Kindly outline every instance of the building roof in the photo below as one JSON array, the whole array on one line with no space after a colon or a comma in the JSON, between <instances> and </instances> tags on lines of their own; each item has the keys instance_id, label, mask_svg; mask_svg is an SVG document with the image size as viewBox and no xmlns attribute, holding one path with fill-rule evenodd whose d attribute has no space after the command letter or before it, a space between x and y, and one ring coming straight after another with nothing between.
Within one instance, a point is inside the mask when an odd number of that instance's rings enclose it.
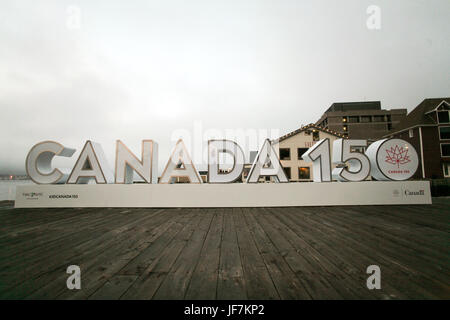
<instances>
[{"instance_id":1,"label":"building roof","mask_svg":"<svg viewBox=\"0 0 450 320\"><path fill-rule=\"evenodd\" d=\"M381 110L381 102L379 101L365 101L363 102L340 102L334 103L329 107L325 113L332 112L358 111L361 110Z\"/></svg>"},{"instance_id":2,"label":"building roof","mask_svg":"<svg viewBox=\"0 0 450 320\"><path fill-rule=\"evenodd\" d=\"M448 97L446 98L433 98L425 99L415 108L408 114L407 114L406 118L399 122L386 136L396 133L415 126L431 125L435 125L436 122L429 113L435 109L444 101L450 104L450 98Z\"/></svg>"},{"instance_id":3,"label":"building roof","mask_svg":"<svg viewBox=\"0 0 450 320\"><path fill-rule=\"evenodd\" d=\"M317 130L342 138L347 139L344 135L339 133L339 132L334 131L324 128L313 123L309 124L291 132L284 135L279 138L274 140L274 142L280 142L303 131L310 129Z\"/></svg>"}]
</instances>

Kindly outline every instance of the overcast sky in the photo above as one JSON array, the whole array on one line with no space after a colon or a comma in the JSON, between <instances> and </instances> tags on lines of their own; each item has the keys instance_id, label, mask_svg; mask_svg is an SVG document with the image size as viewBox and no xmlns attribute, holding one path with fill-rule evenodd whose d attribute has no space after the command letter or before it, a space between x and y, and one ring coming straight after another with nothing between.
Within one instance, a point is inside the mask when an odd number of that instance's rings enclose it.
<instances>
[{"instance_id":1,"label":"overcast sky","mask_svg":"<svg viewBox=\"0 0 450 320\"><path fill-rule=\"evenodd\" d=\"M112 166L114 162L115 139L120 139L139 155L141 139L154 139L160 144L159 167L164 166L174 145L175 132L194 130L195 126L220 132L227 129L273 129L281 135L305 124L315 122L333 102L380 100L383 108L406 108L410 111L425 98L450 96L450 1L446 0L374 0L317 1L257 0L221 1L207 0L87 1L1 0L0 5L0 173L23 173L26 154L35 143L45 140L55 140L78 151L66 164L73 164L85 141L90 139L101 143ZM381 9L380 29L369 29L366 22L372 15L366 11L373 4Z\"/></svg>"}]
</instances>

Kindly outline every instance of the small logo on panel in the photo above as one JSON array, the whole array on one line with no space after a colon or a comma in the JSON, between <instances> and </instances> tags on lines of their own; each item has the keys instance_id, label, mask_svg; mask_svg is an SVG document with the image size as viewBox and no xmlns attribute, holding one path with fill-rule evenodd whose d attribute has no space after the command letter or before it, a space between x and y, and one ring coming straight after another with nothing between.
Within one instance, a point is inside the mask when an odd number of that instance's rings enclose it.
<instances>
[{"instance_id":1,"label":"small logo on panel","mask_svg":"<svg viewBox=\"0 0 450 320\"><path fill-rule=\"evenodd\" d=\"M405 196L422 196L424 195L424 191L422 188L421 190L415 191L405 190L404 192Z\"/></svg>"},{"instance_id":2,"label":"small logo on panel","mask_svg":"<svg viewBox=\"0 0 450 320\"><path fill-rule=\"evenodd\" d=\"M26 193L22 193L23 196L28 200L35 200L40 199L38 198L44 194L40 192L40 193L33 192L30 192Z\"/></svg>"}]
</instances>

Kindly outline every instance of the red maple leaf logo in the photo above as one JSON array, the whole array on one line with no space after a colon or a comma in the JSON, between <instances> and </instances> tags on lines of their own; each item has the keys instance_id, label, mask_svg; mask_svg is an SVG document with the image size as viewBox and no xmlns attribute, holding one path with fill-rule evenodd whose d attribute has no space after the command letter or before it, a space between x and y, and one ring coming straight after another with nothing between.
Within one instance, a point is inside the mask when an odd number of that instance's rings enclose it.
<instances>
[{"instance_id":1,"label":"red maple leaf logo","mask_svg":"<svg viewBox=\"0 0 450 320\"><path fill-rule=\"evenodd\" d=\"M385 161L392 164L397 165L398 169L401 164L403 164L407 163L411 161L408 155L408 151L407 147L405 150L402 146L401 149L397 144L394 148L392 146L390 150L386 149L387 156Z\"/></svg>"}]
</instances>

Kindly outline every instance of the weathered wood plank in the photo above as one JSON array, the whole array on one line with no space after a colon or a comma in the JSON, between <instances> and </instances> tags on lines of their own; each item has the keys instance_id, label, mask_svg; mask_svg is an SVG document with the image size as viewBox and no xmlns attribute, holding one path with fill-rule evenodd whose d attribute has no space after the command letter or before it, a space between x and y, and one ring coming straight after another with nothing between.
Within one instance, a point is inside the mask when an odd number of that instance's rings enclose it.
<instances>
[{"instance_id":1,"label":"weathered wood plank","mask_svg":"<svg viewBox=\"0 0 450 320\"><path fill-rule=\"evenodd\" d=\"M211 300L216 299L216 297L219 269L221 245L223 229L223 209L213 209L213 214L214 216L210 227L196 267L192 275L186 294L184 298L192 300Z\"/></svg>"},{"instance_id":2,"label":"weathered wood plank","mask_svg":"<svg viewBox=\"0 0 450 320\"><path fill-rule=\"evenodd\" d=\"M374 263L363 256L357 256L347 243L342 243L340 237L336 238L332 229L324 233L319 226L314 224L309 221L311 215L303 207L302 210L293 209L292 213L287 211L279 212L275 212L273 215L294 232L284 231L287 237L293 237L291 242L294 247L298 246L299 252L307 257L311 257L310 261L320 273L338 291L342 297L349 298L355 295L359 299L371 299L373 298L386 299L394 298L402 296L400 292L392 288L389 292L394 294L389 295L384 292L371 291L366 288L366 282L367 276L365 273L366 267ZM303 240L295 242L295 234Z\"/></svg>"},{"instance_id":3,"label":"weathered wood plank","mask_svg":"<svg viewBox=\"0 0 450 320\"><path fill-rule=\"evenodd\" d=\"M309 240L312 242L317 242L320 249L321 245L320 234L323 236L332 236L333 242L344 252L343 256L347 256L348 261L352 256L360 261L367 257L368 264L364 267L364 271L367 266L374 264L382 267L385 279L396 279L395 284L395 288L390 288L389 292L393 292L393 297L398 297L399 294L408 295L412 292L420 293L420 298L434 298L428 292L415 285L413 278L409 277L408 268L403 264L398 262L395 257L386 256L383 252L383 239L379 238L370 239L371 235L362 231L348 222L352 219L346 219L342 226L333 225L333 227L322 224L323 228L328 227L327 231L320 231L319 235ZM319 225L314 223L311 217L315 215L313 213L304 220L296 219L295 223L300 224L307 230L310 228L320 229ZM346 255L345 250L356 250L352 255ZM394 281L385 281L385 284L391 285ZM319 208L314 212L320 212ZM339 234L339 236L333 236L333 234ZM312 211L309 207L307 210Z\"/></svg>"},{"instance_id":4,"label":"weathered wood plank","mask_svg":"<svg viewBox=\"0 0 450 320\"><path fill-rule=\"evenodd\" d=\"M207 234L210 227L213 216L213 214L205 212L200 215L201 219L182 251L172 266L170 270L153 297L153 299L175 299L180 300L184 298L190 280L193 272L198 262L204 243Z\"/></svg>"},{"instance_id":5,"label":"weathered wood plank","mask_svg":"<svg viewBox=\"0 0 450 320\"><path fill-rule=\"evenodd\" d=\"M115 275L109 279L102 287L89 297L89 300L116 300L120 298L129 288L136 280L138 276L128 275Z\"/></svg>"},{"instance_id":6,"label":"weathered wood plank","mask_svg":"<svg viewBox=\"0 0 450 320\"><path fill-rule=\"evenodd\" d=\"M183 228L188 221L192 215L192 211L188 211L188 213L183 212L179 214L175 219L174 223L163 233L153 241L150 241L148 246L143 250L126 265L117 273L124 275L141 275L159 256L161 252Z\"/></svg>"},{"instance_id":7,"label":"weathered wood plank","mask_svg":"<svg viewBox=\"0 0 450 320\"><path fill-rule=\"evenodd\" d=\"M18 280L19 285L5 292L7 298L13 298L18 296L26 296L44 298L49 298L55 296L62 290L66 290L65 281L68 275L65 273L66 267L72 264L79 265L84 270L85 265L91 265L96 263L101 254L114 254L114 250L107 250L110 248L116 248L114 245L123 238L117 235L124 231L131 231L143 221L152 217L152 215L142 215L137 219L127 219L125 215L122 222L110 231L101 229L102 233L94 232L97 236L85 237L87 233L91 234L92 230L83 230L69 241L62 243L60 248L52 251L48 259L40 259L39 263L28 265L22 271L20 277L16 277L16 283Z\"/></svg>"},{"instance_id":8,"label":"weathered wood plank","mask_svg":"<svg viewBox=\"0 0 450 320\"><path fill-rule=\"evenodd\" d=\"M250 231L246 226L242 216L242 208L233 208L232 216L236 231L244 275L245 283L247 291L247 295L249 299L256 299L267 300L280 299L280 296L274 284L271 276L264 261L259 252L250 233Z\"/></svg>"},{"instance_id":9,"label":"weathered wood plank","mask_svg":"<svg viewBox=\"0 0 450 320\"><path fill-rule=\"evenodd\" d=\"M82 290L71 292L62 287L57 295L58 299L77 299L89 297L102 287L107 281L149 245L148 241L158 238L173 222L166 217L169 213L162 209L155 217L150 215L143 221L138 220L132 223L120 227L114 230L114 241L110 243L108 248L113 248L113 250L103 250L99 253L95 249L85 250L90 257L87 259L83 259L82 266L85 274L84 279L85 284ZM98 253L93 257L91 256L95 253ZM49 291L44 289L41 292ZM55 292L55 289L50 291Z\"/></svg>"},{"instance_id":10,"label":"weathered wood plank","mask_svg":"<svg viewBox=\"0 0 450 320\"><path fill-rule=\"evenodd\" d=\"M282 299L311 299L303 283L298 279L282 255L275 247L261 225L256 220L250 212L255 210L251 208L243 208L244 219L246 226L252 234L255 243L262 257L273 280L277 290Z\"/></svg>"},{"instance_id":11,"label":"weathered wood plank","mask_svg":"<svg viewBox=\"0 0 450 320\"><path fill-rule=\"evenodd\" d=\"M421 236L421 230L416 228L412 229L411 224L404 223L402 224L388 224L378 221L372 221L373 214L368 215L366 210L364 217L364 222L360 222L358 231L364 234L368 244L378 242L383 245L374 248L374 250L387 256L396 261L401 261L401 265L413 265L420 266L420 273L425 276L433 278L438 273L443 273L439 277L446 280L446 282L450 281L450 276L442 262L446 256L442 254L447 247L445 239L435 244L440 247L435 249L435 254L429 255L426 253L428 245L419 245ZM336 217L330 217L329 220L345 228L349 225L336 219ZM407 244L412 242L417 244L412 248ZM410 272L406 267L405 272ZM350 214L346 210L345 215ZM356 215L358 212L352 212ZM376 210L371 208L370 210Z\"/></svg>"},{"instance_id":12,"label":"weathered wood plank","mask_svg":"<svg viewBox=\"0 0 450 320\"><path fill-rule=\"evenodd\" d=\"M200 221L202 216L198 213L198 209L192 209L193 213L186 215L187 220L182 228L142 274L138 278L133 284L125 293L121 298L124 299L151 299L164 280L194 232Z\"/></svg>"},{"instance_id":13,"label":"weathered wood plank","mask_svg":"<svg viewBox=\"0 0 450 320\"><path fill-rule=\"evenodd\" d=\"M433 199L433 205L262 208L170 209L124 208L44 209L12 209L9 204L0 204L0 298L9 299L275 299L450 299L450 257L448 249L450 242L450 198ZM382 290L367 290L366 285L366 267L372 264L380 265L382 274ZM82 289L70 291L66 287L66 269L71 263L81 266Z\"/></svg>"},{"instance_id":14,"label":"weathered wood plank","mask_svg":"<svg viewBox=\"0 0 450 320\"><path fill-rule=\"evenodd\" d=\"M281 223L273 217L273 213L267 211L267 209L263 209L259 213L254 215L255 219L262 225L274 244L290 266L293 271L302 282L309 294L314 299L319 299L324 296L328 299L339 299L344 298L347 293L342 294L337 291L330 282L332 280L327 277L327 268L331 269L333 267L325 257L321 256L318 252L311 248L307 242L297 234L293 232L285 225Z\"/></svg>"},{"instance_id":15,"label":"weathered wood plank","mask_svg":"<svg viewBox=\"0 0 450 320\"><path fill-rule=\"evenodd\" d=\"M217 291L217 299L224 300L230 300L247 299L243 270L238 242L235 228L231 213L231 209L223 209L223 225L222 240L220 250L220 257L218 278Z\"/></svg>"}]
</instances>

